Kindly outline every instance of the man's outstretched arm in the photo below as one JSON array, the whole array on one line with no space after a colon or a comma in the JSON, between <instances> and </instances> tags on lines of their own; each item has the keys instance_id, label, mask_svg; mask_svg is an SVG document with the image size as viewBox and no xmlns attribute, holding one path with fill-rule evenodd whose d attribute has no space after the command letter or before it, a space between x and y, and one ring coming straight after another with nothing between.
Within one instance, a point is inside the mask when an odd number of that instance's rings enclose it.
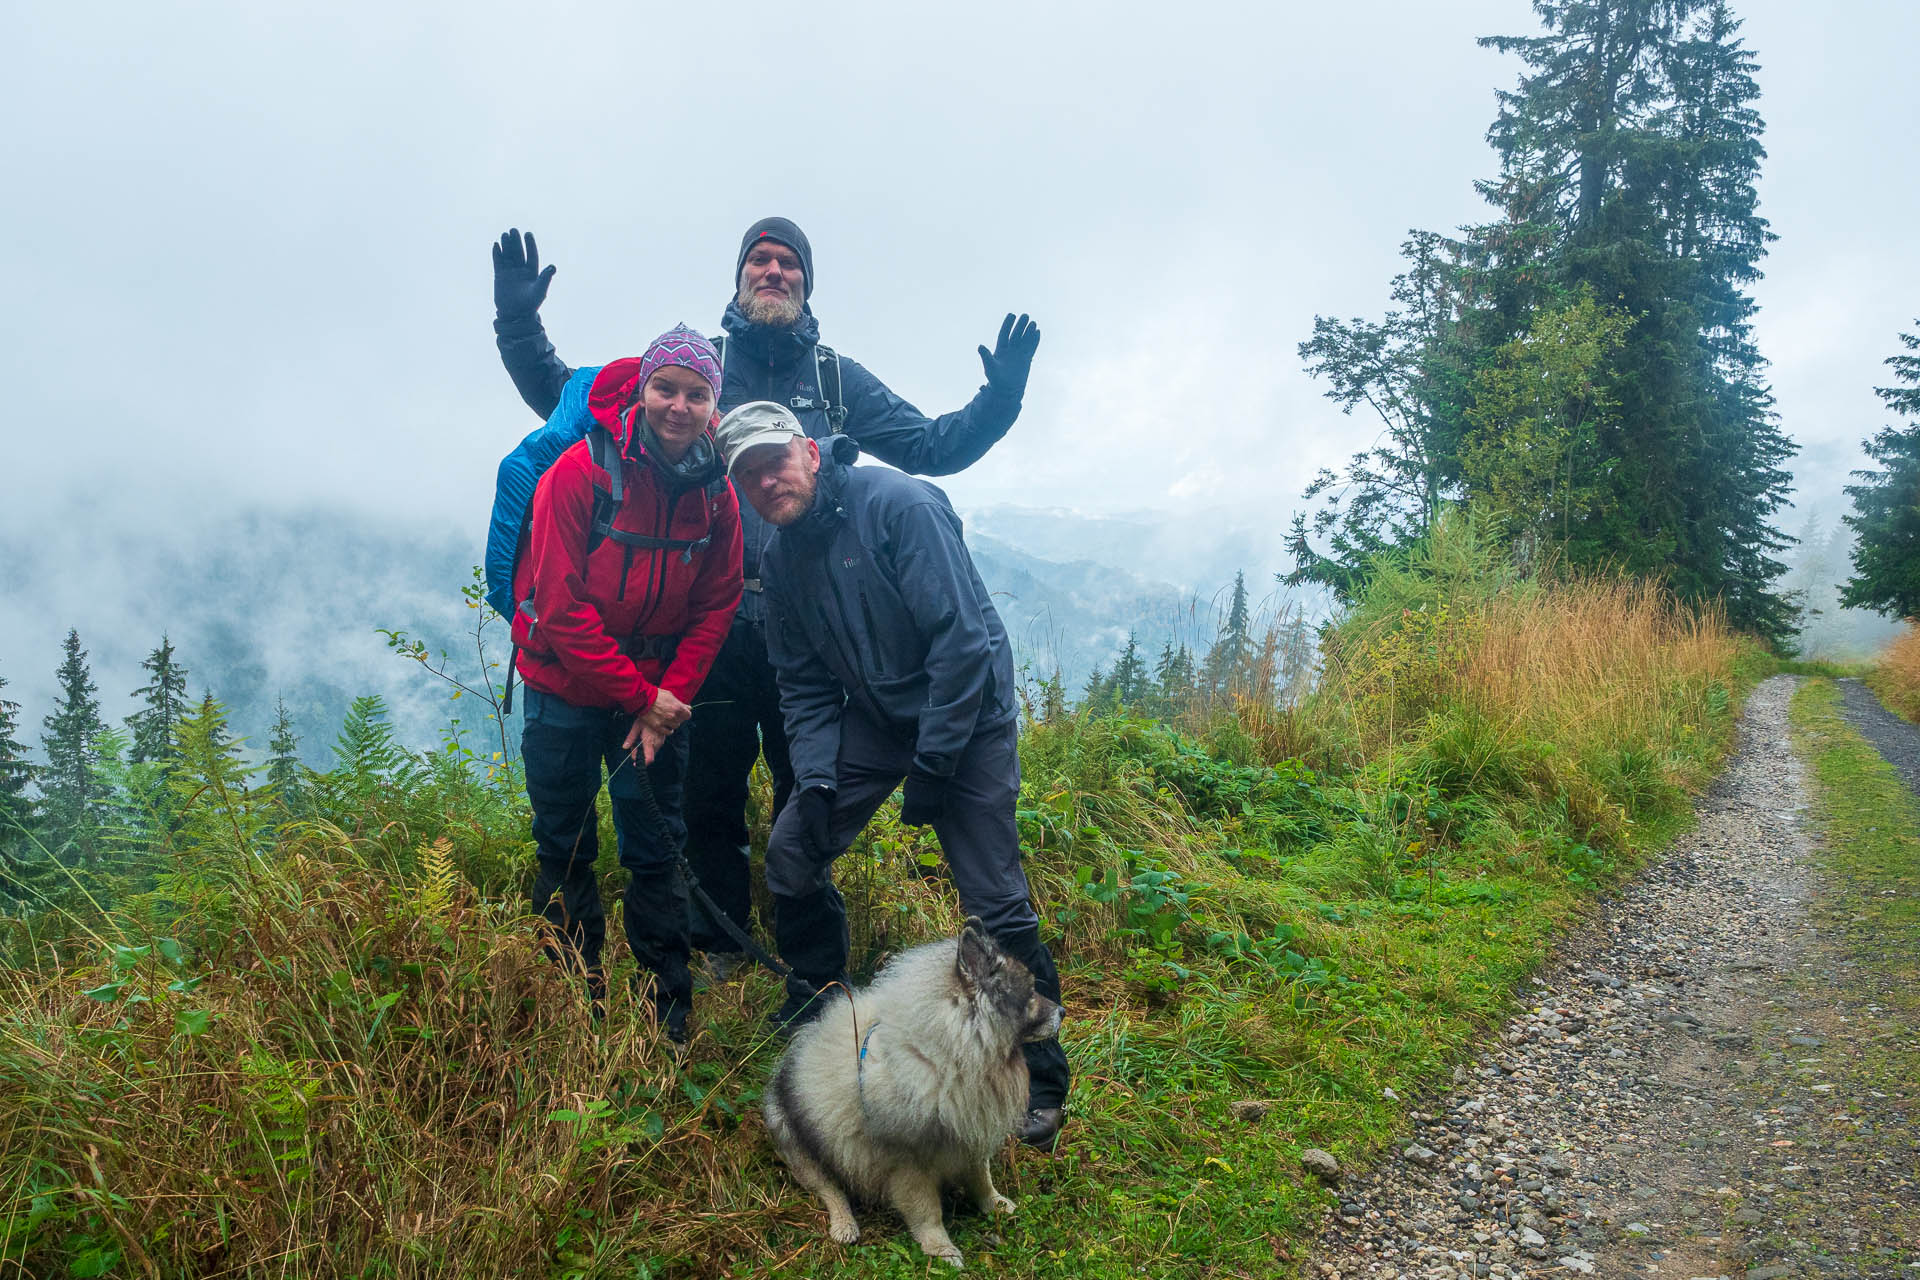
<instances>
[{"instance_id":1,"label":"man's outstretched arm","mask_svg":"<svg viewBox=\"0 0 1920 1280\"><path fill-rule=\"evenodd\" d=\"M523 401L543 420L552 414L572 370L561 361L546 336L538 313L556 269L553 265L541 269L534 235L511 228L492 249L494 284L496 342L504 365Z\"/></svg>"},{"instance_id":2,"label":"man's outstretched arm","mask_svg":"<svg viewBox=\"0 0 1920 1280\"><path fill-rule=\"evenodd\" d=\"M891 391L865 368L850 360L842 360L843 395L849 409L844 431L875 457L911 474L944 475L959 472L977 461L1010 430L1019 413L1041 330L1028 317L1007 315L993 349L978 348L988 381L965 408L931 419Z\"/></svg>"}]
</instances>

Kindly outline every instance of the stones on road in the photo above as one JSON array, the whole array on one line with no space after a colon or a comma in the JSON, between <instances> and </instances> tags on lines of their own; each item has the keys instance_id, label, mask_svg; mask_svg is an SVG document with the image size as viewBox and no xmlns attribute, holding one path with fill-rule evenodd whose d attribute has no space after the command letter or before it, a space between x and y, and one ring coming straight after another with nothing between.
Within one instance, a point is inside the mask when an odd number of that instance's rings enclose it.
<instances>
[{"instance_id":1,"label":"stones on road","mask_svg":"<svg viewBox=\"0 0 1920 1280\"><path fill-rule=\"evenodd\" d=\"M1341 1167L1336 1159L1329 1152L1316 1148L1309 1148L1301 1153L1300 1159L1304 1168L1324 1182L1333 1183L1338 1182L1341 1176Z\"/></svg>"},{"instance_id":2,"label":"stones on road","mask_svg":"<svg viewBox=\"0 0 1920 1280\"><path fill-rule=\"evenodd\" d=\"M1527 987L1528 1010L1508 1022L1477 1061L1457 1066L1448 1096L1410 1104L1407 1133L1374 1170L1344 1170L1337 1205L1314 1246L1312 1267L1323 1276L1478 1280L1547 1274L1689 1278L1800 1274L1767 1215L1768 1203L1807 1186L1823 1192L1828 1224L1864 1210L1856 1189L1820 1185L1835 1170L1829 1153L1839 1099L1818 1089L1825 1040L1801 1005L1832 985L1805 983L1815 856L1797 817L1806 805L1805 779L1785 733L1792 678L1775 678L1751 694L1733 758L1701 806L1700 826L1599 909L1599 926L1564 945L1559 962ZM1920 1275L1920 1251L1891 1261L1881 1253L1857 1274ZM1825 1260L1846 1256L1844 1228L1833 1244L1799 1251ZM1777 1080L1792 1096L1755 1111L1754 1099ZM1854 1275L1844 1264L1806 1274Z\"/></svg>"}]
</instances>

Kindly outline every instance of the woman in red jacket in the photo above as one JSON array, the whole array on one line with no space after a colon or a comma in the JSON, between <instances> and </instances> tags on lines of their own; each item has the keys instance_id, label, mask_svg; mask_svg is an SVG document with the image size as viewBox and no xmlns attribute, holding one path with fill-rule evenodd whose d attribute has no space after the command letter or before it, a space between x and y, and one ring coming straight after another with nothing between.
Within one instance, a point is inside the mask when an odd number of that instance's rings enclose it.
<instances>
[{"instance_id":1,"label":"woman in red jacket","mask_svg":"<svg viewBox=\"0 0 1920 1280\"><path fill-rule=\"evenodd\" d=\"M539 865L532 902L577 956L596 1001L603 996L604 910L593 869L598 853L595 806L605 763L621 865L629 874L622 911L626 935L668 1037L684 1043L691 1002L687 899L677 855L686 831L681 812L690 706L726 634L742 590L739 510L711 436L722 375L715 349L701 334L681 326L659 337L640 358L608 363L594 379L588 405L595 425L542 476L533 498L528 545L516 569L514 634L525 691L523 753ZM649 784L664 823L657 823L643 796Z\"/></svg>"}]
</instances>

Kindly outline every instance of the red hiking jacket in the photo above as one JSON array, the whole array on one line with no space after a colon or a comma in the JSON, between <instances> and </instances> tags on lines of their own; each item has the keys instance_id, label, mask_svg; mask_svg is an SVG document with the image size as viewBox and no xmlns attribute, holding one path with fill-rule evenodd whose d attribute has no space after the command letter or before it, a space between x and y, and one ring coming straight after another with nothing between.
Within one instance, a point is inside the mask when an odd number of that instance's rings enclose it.
<instances>
[{"instance_id":1,"label":"red hiking jacket","mask_svg":"<svg viewBox=\"0 0 1920 1280\"><path fill-rule=\"evenodd\" d=\"M615 708L635 715L650 707L660 686L691 705L726 634L742 593L741 529L738 502L729 482L671 490L659 470L645 459L644 446L630 438L621 411L632 401L640 360L632 358L608 363L595 379L589 397L589 413L614 436L623 466L623 500L611 523L619 531L660 538L710 541L689 552L628 547L609 536L588 554L595 487L611 492L611 476L593 462L586 439L565 451L539 480L531 506L529 542L515 570L513 638L520 650L518 670L527 685L578 706Z\"/></svg>"}]
</instances>

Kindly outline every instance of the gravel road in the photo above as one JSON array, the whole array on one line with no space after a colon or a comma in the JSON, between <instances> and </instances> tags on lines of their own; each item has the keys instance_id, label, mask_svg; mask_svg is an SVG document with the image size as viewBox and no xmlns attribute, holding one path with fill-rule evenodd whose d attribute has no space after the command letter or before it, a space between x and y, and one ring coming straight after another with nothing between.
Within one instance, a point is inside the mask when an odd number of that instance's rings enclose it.
<instances>
[{"instance_id":1,"label":"gravel road","mask_svg":"<svg viewBox=\"0 0 1920 1280\"><path fill-rule=\"evenodd\" d=\"M1886 709L1871 690L1858 679L1845 679L1836 682L1841 692L1845 717L1861 735L1874 745L1902 777L1910 789L1920 796L1920 728Z\"/></svg>"},{"instance_id":2,"label":"gravel road","mask_svg":"<svg viewBox=\"0 0 1920 1280\"><path fill-rule=\"evenodd\" d=\"M1840 934L1814 905L1819 887L1813 841L1803 825L1808 779L1790 744L1786 708L1798 681L1785 675L1765 681L1749 698L1730 765L1698 805L1699 826L1629 884L1533 983L1530 1009L1507 1024L1479 1061L1456 1068L1451 1092L1413 1105L1410 1130L1371 1172L1349 1173L1305 1267L1310 1276L1423 1278L1558 1275L1694 1277L1899 1276L1920 1280L1920 1087L1910 1078L1917 1031L1899 1020L1913 1008L1846 956Z\"/></svg>"}]
</instances>

